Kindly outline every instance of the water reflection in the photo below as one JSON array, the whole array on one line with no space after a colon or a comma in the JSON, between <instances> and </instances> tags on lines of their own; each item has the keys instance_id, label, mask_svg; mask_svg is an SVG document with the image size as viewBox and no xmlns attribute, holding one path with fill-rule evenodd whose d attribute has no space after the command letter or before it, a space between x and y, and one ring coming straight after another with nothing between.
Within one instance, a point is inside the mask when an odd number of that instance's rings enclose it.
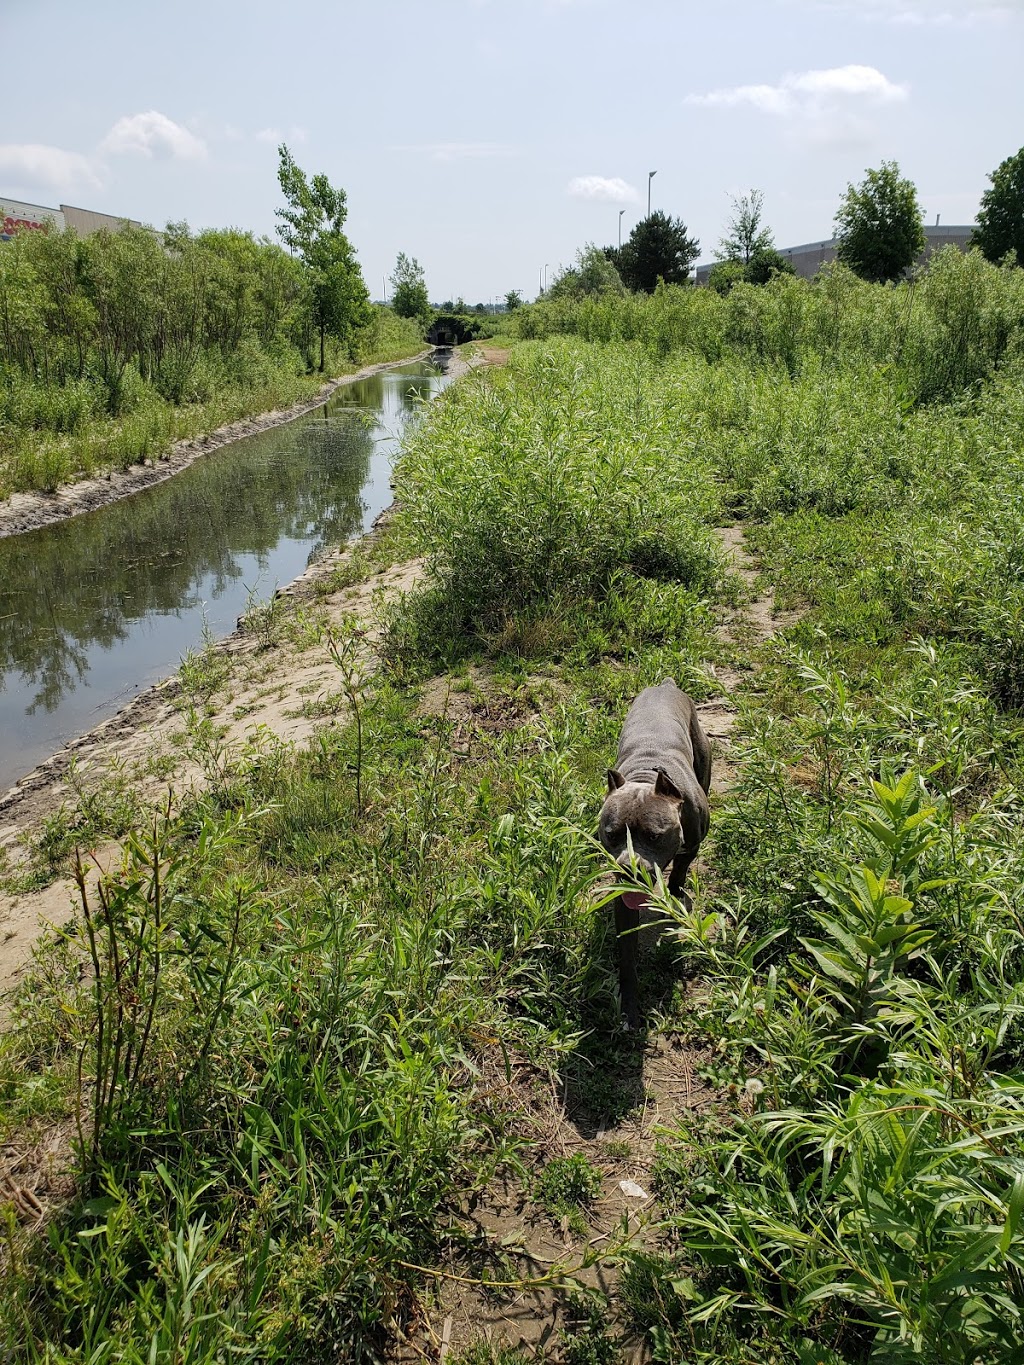
<instances>
[{"instance_id":1,"label":"water reflection","mask_svg":"<svg viewBox=\"0 0 1024 1365\"><path fill-rule=\"evenodd\" d=\"M99 511L0 543L0 791L71 736L91 728L143 686L175 671L182 654L201 640L205 619L216 635L230 632L253 587L262 596L295 577L313 559L364 529L390 501L390 465L405 423L447 381L433 368L421 364L388 371L339 389L327 404L293 423L243 440L206 456L168 482Z\"/></svg>"}]
</instances>

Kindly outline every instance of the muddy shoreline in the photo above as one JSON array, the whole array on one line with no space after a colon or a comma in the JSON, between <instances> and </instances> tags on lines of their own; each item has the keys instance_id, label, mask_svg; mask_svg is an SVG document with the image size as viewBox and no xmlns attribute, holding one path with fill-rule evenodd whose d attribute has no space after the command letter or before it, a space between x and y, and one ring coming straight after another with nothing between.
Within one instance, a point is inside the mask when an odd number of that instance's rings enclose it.
<instances>
[{"instance_id":1,"label":"muddy shoreline","mask_svg":"<svg viewBox=\"0 0 1024 1365\"><path fill-rule=\"evenodd\" d=\"M158 457L129 468L64 486L54 493L34 492L13 494L0 505L0 538L29 532L109 505L162 482L187 468L202 456L240 439L287 423L322 405L338 388L400 365L420 362L433 354L433 348L429 348L401 360L378 363L325 383L316 395L281 410L274 410L227 424L205 435L177 442Z\"/></svg>"}]
</instances>

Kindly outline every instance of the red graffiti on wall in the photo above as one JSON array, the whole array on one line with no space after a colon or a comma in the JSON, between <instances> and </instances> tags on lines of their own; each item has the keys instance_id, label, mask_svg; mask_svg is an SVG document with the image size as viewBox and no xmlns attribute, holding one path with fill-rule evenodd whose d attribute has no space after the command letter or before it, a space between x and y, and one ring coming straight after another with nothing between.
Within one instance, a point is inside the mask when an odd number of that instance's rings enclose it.
<instances>
[{"instance_id":1,"label":"red graffiti on wall","mask_svg":"<svg viewBox=\"0 0 1024 1365\"><path fill-rule=\"evenodd\" d=\"M9 238L18 230L47 230L51 225L51 219L37 220L22 218L17 218L11 215L3 217L1 237Z\"/></svg>"}]
</instances>

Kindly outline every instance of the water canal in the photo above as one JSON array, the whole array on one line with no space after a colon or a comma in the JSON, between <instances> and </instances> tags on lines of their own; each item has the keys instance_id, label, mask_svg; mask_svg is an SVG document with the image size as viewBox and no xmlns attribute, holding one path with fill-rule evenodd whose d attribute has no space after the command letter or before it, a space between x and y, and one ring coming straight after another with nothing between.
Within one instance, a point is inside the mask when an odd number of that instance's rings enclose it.
<instances>
[{"instance_id":1,"label":"water canal","mask_svg":"<svg viewBox=\"0 0 1024 1365\"><path fill-rule=\"evenodd\" d=\"M313 560L366 530L391 500L390 471L406 425L449 380L435 366L419 362L389 369L337 389L323 406L289 423L223 446L163 483L97 511L18 536L0 539L0 794L69 739L93 728L149 685L176 672L184 652L200 645L207 631L218 638L230 634L251 597L265 598L300 574Z\"/></svg>"}]
</instances>

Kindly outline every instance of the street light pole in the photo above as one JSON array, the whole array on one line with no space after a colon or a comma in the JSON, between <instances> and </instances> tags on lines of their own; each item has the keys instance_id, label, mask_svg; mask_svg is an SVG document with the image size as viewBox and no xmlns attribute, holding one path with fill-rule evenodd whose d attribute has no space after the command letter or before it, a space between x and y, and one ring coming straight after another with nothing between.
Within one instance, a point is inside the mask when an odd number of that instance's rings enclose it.
<instances>
[{"instance_id":1,"label":"street light pole","mask_svg":"<svg viewBox=\"0 0 1024 1365\"><path fill-rule=\"evenodd\" d=\"M653 170L649 171L648 184L648 219L651 215L651 181L658 171Z\"/></svg>"},{"instance_id":2,"label":"street light pole","mask_svg":"<svg viewBox=\"0 0 1024 1365\"><path fill-rule=\"evenodd\" d=\"M622 217L626 209L620 209L618 217L618 245L621 250L621 241Z\"/></svg>"},{"instance_id":3,"label":"street light pole","mask_svg":"<svg viewBox=\"0 0 1024 1365\"><path fill-rule=\"evenodd\" d=\"M543 291L546 292L547 271L549 267L548 263L544 263L543 286Z\"/></svg>"}]
</instances>

